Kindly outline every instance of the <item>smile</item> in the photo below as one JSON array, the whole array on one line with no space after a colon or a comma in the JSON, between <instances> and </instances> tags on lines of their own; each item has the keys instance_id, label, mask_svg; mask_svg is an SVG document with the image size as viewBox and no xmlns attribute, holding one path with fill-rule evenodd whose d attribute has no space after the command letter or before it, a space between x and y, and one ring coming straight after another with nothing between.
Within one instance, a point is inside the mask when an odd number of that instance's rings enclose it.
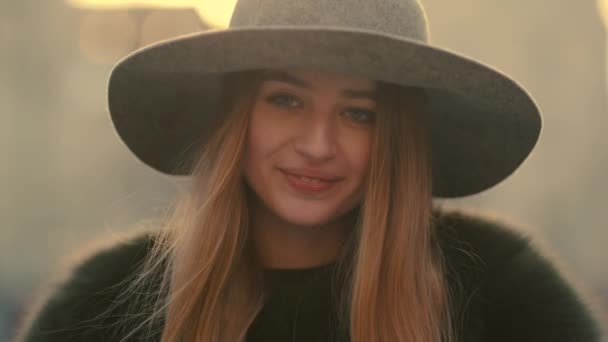
<instances>
[{"instance_id":1,"label":"smile","mask_svg":"<svg viewBox=\"0 0 608 342\"><path fill-rule=\"evenodd\" d=\"M304 176L293 175L295 176L306 182L315 183L328 182L317 178L313 178Z\"/></svg>"},{"instance_id":2,"label":"smile","mask_svg":"<svg viewBox=\"0 0 608 342\"><path fill-rule=\"evenodd\" d=\"M327 191L333 187L339 181L330 181L317 178L298 175L294 174L281 170L281 172L285 177L290 187L298 192L303 193L314 194L321 193Z\"/></svg>"}]
</instances>

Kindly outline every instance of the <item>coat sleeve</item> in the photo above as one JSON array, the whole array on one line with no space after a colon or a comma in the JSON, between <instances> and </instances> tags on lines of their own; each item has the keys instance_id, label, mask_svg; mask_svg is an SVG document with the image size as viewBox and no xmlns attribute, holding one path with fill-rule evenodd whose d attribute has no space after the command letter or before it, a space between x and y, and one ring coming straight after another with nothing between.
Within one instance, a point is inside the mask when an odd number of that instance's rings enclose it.
<instances>
[{"instance_id":1,"label":"coat sleeve","mask_svg":"<svg viewBox=\"0 0 608 342\"><path fill-rule=\"evenodd\" d=\"M125 281L135 272L138 261L142 258L145 251L147 236L135 240L118 243L110 248L86 252L87 256L73 263L61 281L53 280L38 295L37 301L28 310L28 315L19 328L16 341L31 342L79 341L114 341L121 321L121 315L127 303L121 304L118 300L123 293Z\"/></svg>"},{"instance_id":2,"label":"coat sleeve","mask_svg":"<svg viewBox=\"0 0 608 342\"><path fill-rule=\"evenodd\" d=\"M526 244L515 253L502 267L498 268L489 281L487 315L484 341L504 341L535 342L540 341L563 342L600 342L601 330L599 320L585 303L581 294L568 282L555 264L532 245Z\"/></svg>"}]
</instances>

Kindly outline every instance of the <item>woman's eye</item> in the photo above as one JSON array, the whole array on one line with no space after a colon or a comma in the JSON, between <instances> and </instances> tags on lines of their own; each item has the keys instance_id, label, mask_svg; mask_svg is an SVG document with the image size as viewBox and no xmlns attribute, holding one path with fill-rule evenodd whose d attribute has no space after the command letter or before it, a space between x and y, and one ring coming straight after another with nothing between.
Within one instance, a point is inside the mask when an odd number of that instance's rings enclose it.
<instances>
[{"instance_id":1,"label":"woman's eye","mask_svg":"<svg viewBox=\"0 0 608 342\"><path fill-rule=\"evenodd\" d=\"M375 112L368 110L360 109L352 108L354 109L349 109L345 111L346 116L347 115L355 121L359 123L364 123L373 122L375 118Z\"/></svg>"},{"instance_id":2,"label":"woman's eye","mask_svg":"<svg viewBox=\"0 0 608 342\"><path fill-rule=\"evenodd\" d=\"M268 99L270 102L286 108L294 108L299 106L299 102L297 98L291 95L287 94L277 94L275 95L271 95Z\"/></svg>"}]
</instances>

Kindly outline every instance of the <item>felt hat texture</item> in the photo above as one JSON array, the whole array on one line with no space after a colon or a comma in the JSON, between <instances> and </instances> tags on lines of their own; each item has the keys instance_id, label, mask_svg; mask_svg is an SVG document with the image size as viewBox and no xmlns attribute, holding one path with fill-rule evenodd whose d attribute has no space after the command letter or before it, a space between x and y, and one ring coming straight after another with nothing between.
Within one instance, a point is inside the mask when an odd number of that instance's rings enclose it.
<instances>
[{"instance_id":1,"label":"felt hat texture","mask_svg":"<svg viewBox=\"0 0 608 342\"><path fill-rule=\"evenodd\" d=\"M120 137L132 152L144 163L161 172L172 175L189 175L192 164L182 162L195 159L193 143L210 132L207 128L217 112L222 76L229 72L274 68L305 68L343 73L396 84L424 88L429 98L430 131L433 196L447 198L471 195L493 187L513 173L529 155L536 144L541 130L541 114L533 99L524 88L508 76L490 66L430 43L427 18L421 3L415 0L238 0L228 28L207 30L177 37L144 47L125 57L114 66L108 82L108 103L112 121Z\"/></svg>"}]
</instances>

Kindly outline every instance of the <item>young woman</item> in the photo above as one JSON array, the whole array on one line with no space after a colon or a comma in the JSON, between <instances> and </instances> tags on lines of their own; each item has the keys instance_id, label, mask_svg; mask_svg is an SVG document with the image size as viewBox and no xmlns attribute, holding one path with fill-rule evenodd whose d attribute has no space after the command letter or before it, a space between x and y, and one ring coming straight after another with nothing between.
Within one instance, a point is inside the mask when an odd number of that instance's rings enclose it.
<instances>
[{"instance_id":1,"label":"young woman","mask_svg":"<svg viewBox=\"0 0 608 342\"><path fill-rule=\"evenodd\" d=\"M191 191L180 200L163 226L142 232L88 257L34 308L19 337L26 341L119 341L142 340L179 341L435 341L600 341L599 323L583 300L552 263L532 247L530 240L504 223L475 214L433 207L433 197L460 197L486 190L509 176L529 154L537 140L541 126L540 115L531 97L515 82L487 66L428 44L426 19L420 4L413 0L256 0L239 0L228 30L204 32L169 40L136 52L116 65L109 82L109 108L118 133L135 155L148 165L167 174L192 175Z\"/></svg>"}]
</instances>

